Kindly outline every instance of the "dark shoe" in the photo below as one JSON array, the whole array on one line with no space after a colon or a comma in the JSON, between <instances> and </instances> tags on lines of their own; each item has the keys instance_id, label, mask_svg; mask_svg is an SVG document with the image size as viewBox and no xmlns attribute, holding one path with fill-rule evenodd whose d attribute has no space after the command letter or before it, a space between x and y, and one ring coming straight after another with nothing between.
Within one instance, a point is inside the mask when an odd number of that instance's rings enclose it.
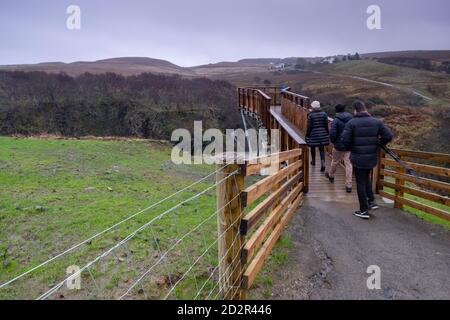
<instances>
[{"instance_id":1,"label":"dark shoe","mask_svg":"<svg viewBox=\"0 0 450 320\"><path fill-rule=\"evenodd\" d=\"M368 211L363 212L359 211L357 211L353 214L356 216L363 219L370 219L370 214L369 216Z\"/></svg>"},{"instance_id":2,"label":"dark shoe","mask_svg":"<svg viewBox=\"0 0 450 320\"><path fill-rule=\"evenodd\" d=\"M321 167L321 171L320 169L321 172L325 172L326 168L325 167Z\"/></svg>"},{"instance_id":3,"label":"dark shoe","mask_svg":"<svg viewBox=\"0 0 450 320\"><path fill-rule=\"evenodd\" d=\"M334 183L335 178L330 176L328 172L326 172L325 175L325 177L329 179L330 183Z\"/></svg>"},{"instance_id":4,"label":"dark shoe","mask_svg":"<svg viewBox=\"0 0 450 320\"><path fill-rule=\"evenodd\" d=\"M310 164L313 166L315 166L315 162L313 161L312 160Z\"/></svg>"},{"instance_id":5,"label":"dark shoe","mask_svg":"<svg viewBox=\"0 0 450 320\"><path fill-rule=\"evenodd\" d=\"M321 160L321 172L324 172L326 169L325 165L325 161L323 160Z\"/></svg>"},{"instance_id":6,"label":"dark shoe","mask_svg":"<svg viewBox=\"0 0 450 320\"><path fill-rule=\"evenodd\" d=\"M350 187L346 187L346 192L348 193L352 193L352 188Z\"/></svg>"},{"instance_id":7,"label":"dark shoe","mask_svg":"<svg viewBox=\"0 0 450 320\"><path fill-rule=\"evenodd\" d=\"M374 203L369 203L369 210L374 210L379 209L379 207L376 203L372 202Z\"/></svg>"}]
</instances>

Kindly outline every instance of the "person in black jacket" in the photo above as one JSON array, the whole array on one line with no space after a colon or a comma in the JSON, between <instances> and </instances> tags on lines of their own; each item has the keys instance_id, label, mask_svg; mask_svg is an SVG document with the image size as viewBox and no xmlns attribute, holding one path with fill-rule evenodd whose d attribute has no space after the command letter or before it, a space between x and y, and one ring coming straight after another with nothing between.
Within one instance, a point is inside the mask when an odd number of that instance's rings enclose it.
<instances>
[{"instance_id":1,"label":"person in black jacket","mask_svg":"<svg viewBox=\"0 0 450 320\"><path fill-rule=\"evenodd\" d=\"M345 111L345 105L339 104L335 106L336 116L332 123L330 134L330 139L334 146L332 154L332 159L330 171L325 174L332 184L333 183L337 167L341 161L344 161L346 177L345 186L348 193L352 193L352 165L350 159L350 152L345 150L345 146L343 144L340 140L342 134L344 130L345 124L352 119L352 115Z\"/></svg>"},{"instance_id":2,"label":"person in black jacket","mask_svg":"<svg viewBox=\"0 0 450 320\"><path fill-rule=\"evenodd\" d=\"M358 217L366 219L370 218L368 211L370 209L377 209L378 207L375 202L370 175L373 168L377 165L378 159L378 154L380 145L385 145L393 140L393 136L389 129L384 125L382 121L372 117L368 112L363 102L357 100L353 105L355 115L353 119L348 122L341 137L341 141L346 149L351 151L350 159L354 169L357 185L357 192L361 210L354 213Z\"/></svg>"},{"instance_id":3,"label":"person in black jacket","mask_svg":"<svg viewBox=\"0 0 450 320\"><path fill-rule=\"evenodd\" d=\"M327 114L321 110L320 102L315 101L311 104L312 112L308 114L307 124L306 141L311 149L311 154L312 158L311 165L315 166L316 152L316 147L320 148L319 149L321 161L321 171L324 172L325 170L325 146L330 143L329 139L329 135L328 118Z\"/></svg>"}]
</instances>

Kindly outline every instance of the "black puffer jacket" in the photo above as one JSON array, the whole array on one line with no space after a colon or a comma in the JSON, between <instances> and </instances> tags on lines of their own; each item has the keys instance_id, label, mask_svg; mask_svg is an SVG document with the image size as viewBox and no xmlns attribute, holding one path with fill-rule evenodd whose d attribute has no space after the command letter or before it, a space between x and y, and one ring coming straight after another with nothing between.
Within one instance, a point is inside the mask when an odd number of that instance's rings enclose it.
<instances>
[{"instance_id":1,"label":"black puffer jacket","mask_svg":"<svg viewBox=\"0 0 450 320\"><path fill-rule=\"evenodd\" d=\"M329 134L328 121L328 117L326 113L319 110L320 111L312 111L308 116L308 121L306 137L306 141L309 146L314 146L329 145Z\"/></svg>"},{"instance_id":2,"label":"black puffer jacket","mask_svg":"<svg viewBox=\"0 0 450 320\"><path fill-rule=\"evenodd\" d=\"M384 145L392 141L393 136L389 129L379 120L370 116L367 112L360 112L346 124L344 131L341 137L341 141L345 147L346 150L350 150L351 154L350 158L352 163L355 168L364 169L371 169L377 166L379 145Z\"/></svg>"},{"instance_id":3,"label":"black puffer jacket","mask_svg":"<svg viewBox=\"0 0 450 320\"><path fill-rule=\"evenodd\" d=\"M339 151L343 151L345 150L345 146L344 145L340 140L340 138L344 130L346 123L350 121L352 119L352 115L350 113L346 112L341 112L343 113L338 113L332 123L331 129L330 132L330 139L333 144L334 144L334 148Z\"/></svg>"}]
</instances>

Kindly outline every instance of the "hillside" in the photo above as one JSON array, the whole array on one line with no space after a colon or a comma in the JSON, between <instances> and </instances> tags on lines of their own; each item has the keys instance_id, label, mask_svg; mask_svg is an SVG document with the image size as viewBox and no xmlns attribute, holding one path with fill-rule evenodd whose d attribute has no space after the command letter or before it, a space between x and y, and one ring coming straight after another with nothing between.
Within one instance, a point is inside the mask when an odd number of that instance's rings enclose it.
<instances>
[{"instance_id":1,"label":"hillside","mask_svg":"<svg viewBox=\"0 0 450 320\"><path fill-rule=\"evenodd\" d=\"M242 61L237 62L223 62L212 64L197 66L189 69L198 76L207 76L205 77L225 75L240 74L268 72L269 63L259 63L248 61L246 62Z\"/></svg>"},{"instance_id":2,"label":"hillside","mask_svg":"<svg viewBox=\"0 0 450 320\"><path fill-rule=\"evenodd\" d=\"M235 105L235 88L230 84L223 81L214 81L205 78L187 79L176 76L145 74L126 77L111 73L99 75L86 74L74 77L62 74L48 74L41 72L17 72L0 72L0 134L6 135L19 134L26 135L48 133L69 136L131 136L161 139L169 139L173 130L177 128L192 129L194 120L203 121L204 128L235 128L240 122L237 112L229 112Z\"/></svg>"},{"instance_id":3,"label":"hillside","mask_svg":"<svg viewBox=\"0 0 450 320\"><path fill-rule=\"evenodd\" d=\"M87 72L94 74L100 74L110 72L127 76L136 75L143 73L176 74L191 76L195 75L191 70L176 65L165 60L137 57L126 57L124 58L117 58L101 60L90 62L78 62L68 63L54 62L29 65L20 65L0 66L0 70L13 71L40 71L50 73L58 73L63 72L69 75L74 76L80 75Z\"/></svg>"},{"instance_id":4,"label":"hillside","mask_svg":"<svg viewBox=\"0 0 450 320\"><path fill-rule=\"evenodd\" d=\"M322 65L313 68L313 70L328 73L361 77L369 79L412 89L435 98L450 101L450 75L447 74L393 65L384 63L374 60L359 60L357 61L346 61L334 64Z\"/></svg>"},{"instance_id":5,"label":"hillside","mask_svg":"<svg viewBox=\"0 0 450 320\"><path fill-rule=\"evenodd\" d=\"M410 51L395 51L379 52L362 54L361 56L364 58L381 58L398 57L402 57L417 58L434 60L441 61L450 61L450 50L412 50Z\"/></svg>"}]
</instances>

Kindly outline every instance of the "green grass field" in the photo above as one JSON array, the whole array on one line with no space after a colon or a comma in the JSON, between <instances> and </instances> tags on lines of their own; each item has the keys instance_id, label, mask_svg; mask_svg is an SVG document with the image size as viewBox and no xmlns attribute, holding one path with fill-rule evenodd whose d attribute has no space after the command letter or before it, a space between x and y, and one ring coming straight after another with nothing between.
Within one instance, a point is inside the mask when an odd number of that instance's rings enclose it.
<instances>
[{"instance_id":1,"label":"green grass field","mask_svg":"<svg viewBox=\"0 0 450 320\"><path fill-rule=\"evenodd\" d=\"M169 144L145 141L67 140L0 137L0 284L5 282L63 251L215 171L215 166L199 165L174 165L170 159L171 148ZM145 277L141 285L136 286L126 298L131 299L162 299L180 281L168 298L194 298L200 290L199 298L214 298L218 292L216 285L218 281L217 262L217 225L215 195L215 187L197 199L188 203L158 220L82 273L81 290L69 290L64 286L49 298L54 299L115 299L125 293L135 280L156 263L169 248L174 248L156 268ZM182 201L215 184L215 175L169 200L141 214L112 230L0 290L0 299L35 299L67 277L66 268L73 265L82 266L110 248L151 219ZM282 262L289 241L283 239L276 247L254 286L265 292L270 292L271 278L270 270ZM207 252L183 279L185 273L206 250ZM204 223L186 238L181 238L200 223Z\"/></svg>"},{"instance_id":2,"label":"green grass field","mask_svg":"<svg viewBox=\"0 0 450 320\"><path fill-rule=\"evenodd\" d=\"M139 141L61 140L20 139L1 137L0 142L0 254L0 282L5 281L104 229L150 205L214 171L214 166L174 166L170 160L170 145ZM160 252L168 248L181 236L215 212L215 190L213 189L196 201L185 205L156 222L128 242L91 267L95 282L87 271L83 276L84 288L77 293L65 292L61 294L68 297L114 298L123 291L160 256ZM83 265L158 214L213 184L216 177L212 177L174 198L140 215L101 237L48 265L0 291L0 298L34 298L65 277L65 269L71 265ZM215 240L216 220L213 216L200 229L177 247L164 263L164 270L155 270L144 283L150 298L158 298L170 288L170 283L178 280L193 258ZM208 254L193 272L199 280L208 278L208 268L217 265L216 254ZM186 279L176 292L175 297L191 296L192 279ZM161 290L152 290L152 286L160 287ZM184 293L183 285L189 288ZM59 291L53 298L60 296Z\"/></svg>"}]
</instances>

